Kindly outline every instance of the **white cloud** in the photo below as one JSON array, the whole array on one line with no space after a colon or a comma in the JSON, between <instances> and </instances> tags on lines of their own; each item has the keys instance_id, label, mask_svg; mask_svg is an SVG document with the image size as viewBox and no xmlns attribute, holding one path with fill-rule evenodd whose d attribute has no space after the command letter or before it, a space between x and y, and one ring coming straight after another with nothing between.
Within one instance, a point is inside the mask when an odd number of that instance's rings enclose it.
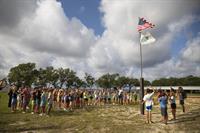
<instances>
[{"instance_id":1,"label":"white cloud","mask_svg":"<svg viewBox=\"0 0 200 133\"><path fill-rule=\"evenodd\" d=\"M166 75L162 73L162 69L159 70L156 66L161 65L171 59L171 43L181 31L192 24L195 20L196 16L191 15L198 9L198 1L186 2L188 1L171 1L165 2L157 0L148 2L143 0L139 1L132 1L128 0L122 1L112 1L102 0L100 10L104 14L102 21L106 29L105 30L102 36L98 41L97 45L92 49L90 61L90 65L95 68L99 71L107 72L114 71L125 74L130 75L131 72L135 77L139 77L140 58L139 53L139 36L136 30L137 25L138 21L138 17L143 17L157 26L151 31L157 39L157 43L147 46L143 46L143 65L146 69L153 68L158 71L159 75L152 75L152 77L161 77ZM173 75L173 73L168 73L168 75ZM146 78L151 78L148 74ZM149 73L146 70L145 73ZM111 52L106 52L109 50Z\"/></svg>"},{"instance_id":2,"label":"white cloud","mask_svg":"<svg viewBox=\"0 0 200 133\"><path fill-rule=\"evenodd\" d=\"M190 39L186 45L186 48L182 50L182 58L186 60L187 61L198 63L200 64L200 33L198 33L197 37L192 39L191 41Z\"/></svg>"},{"instance_id":3,"label":"white cloud","mask_svg":"<svg viewBox=\"0 0 200 133\"><path fill-rule=\"evenodd\" d=\"M188 1L167 1L155 0L151 1L141 0L126 0L122 1L116 0L102 0L99 9L103 14L102 23L105 28L105 30L101 36L95 36L93 29L88 29L81 21L76 18L69 19L65 14L60 2L53 0L36 0L32 6L28 2L25 4L14 3L15 5L12 11L13 15L2 21L3 16L9 15L0 13L0 28L4 30L0 30L0 75L6 75L10 68L20 63L31 62L37 63L39 67L45 67L51 65L55 67L70 67L76 71L82 78L85 72L91 73L97 77L106 72L117 72L129 76L139 77L140 73L139 40L139 36L136 30L138 19L140 16L145 18L156 25L155 29L151 29L152 34L157 38L157 43L143 47L143 53L144 75L146 79L152 79L165 76L179 76L189 74L193 74L200 75L199 70L199 36L192 40L189 40L184 49L179 53L180 57L177 58L171 57L171 42L175 39L177 34L179 34L197 20L195 13L198 8L199 2L194 0ZM0 3L0 10L8 10L10 4L7 3L8 8L2 8ZM20 15L20 17L11 17ZM13 23L9 22L13 19Z\"/></svg>"},{"instance_id":4,"label":"white cloud","mask_svg":"<svg viewBox=\"0 0 200 133\"><path fill-rule=\"evenodd\" d=\"M39 5L33 18L27 20L23 20L26 22L22 22L22 26L20 27L26 26L24 39L31 48L43 52L48 52L62 56L83 57L87 56L87 50L89 50L91 45L95 44L95 37L93 31L89 29L81 23L78 19L74 18L73 17L71 21L66 17L62 8L61 7L61 3L59 3L55 1L49 1L45 0L47 1L42 1Z\"/></svg>"},{"instance_id":5,"label":"white cloud","mask_svg":"<svg viewBox=\"0 0 200 133\"><path fill-rule=\"evenodd\" d=\"M187 41L186 46L186 47L182 49L177 57L172 57L171 59L167 60L162 63L157 65L154 67L152 67L145 69L145 77L146 77L151 80L154 80L156 76L157 78L160 77L181 77L191 75L199 76L200 74L200 52L199 54L200 48L200 34L196 34L198 35L194 38L191 38L193 39Z\"/></svg>"},{"instance_id":6,"label":"white cloud","mask_svg":"<svg viewBox=\"0 0 200 133\"><path fill-rule=\"evenodd\" d=\"M56 66L55 62L59 60L63 61L66 67L70 67L76 66L76 62L80 62L81 60L86 58L89 54L90 48L96 43L96 38L92 29L89 29L84 25L77 18L73 18L70 20L66 17L64 11L61 6L61 3L56 1L42 0L44 1L38 1L36 8L33 13L23 16L18 23L14 28L14 32L18 34L9 34L1 33L0 36L1 47L0 52L0 56L2 57L0 65L5 67L0 68L1 75L5 75L8 73L8 69L20 63L31 62L37 63L39 67L44 67L50 65L54 65ZM72 63L71 60L76 60Z\"/></svg>"}]
</instances>

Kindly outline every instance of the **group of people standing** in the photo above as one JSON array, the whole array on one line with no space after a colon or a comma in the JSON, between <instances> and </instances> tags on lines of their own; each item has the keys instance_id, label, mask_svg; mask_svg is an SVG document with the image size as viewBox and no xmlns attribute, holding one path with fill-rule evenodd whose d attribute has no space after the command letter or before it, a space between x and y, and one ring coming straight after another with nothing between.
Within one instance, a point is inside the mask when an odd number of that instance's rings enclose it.
<instances>
[{"instance_id":1,"label":"group of people standing","mask_svg":"<svg viewBox=\"0 0 200 133\"><path fill-rule=\"evenodd\" d=\"M49 115L52 109L56 110L60 110L71 111L77 108L83 108L89 106L101 106L106 104L119 105L126 105L136 103L138 103L138 95L135 90L135 92L131 92L125 91L121 88L111 89L79 89L81 88L73 89L67 89L45 88L34 88L34 89L26 87L22 87L18 89L16 86L12 86L8 93L9 97L8 105L11 109L11 112L16 112L14 111L19 110L23 113L31 112L31 114ZM160 105L160 109L163 123L167 124L168 119L167 104L170 103L171 111L173 116L173 120L177 119L176 118L176 99L177 97L184 113L185 111L184 101L187 96L185 92L182 87L179 87L177 91L172 88L166 91L159 89L160 90L151 89L147 88L146 94L143 98L142 103L145 103L146 113L146 123L153 123L152 118L152 110L154 102L155 94L157 95L156 98Z\"/></svg>"},{"instance_id":2,"label":"group of people standing","mask_svg":"<svg viewBox=\"0 0 200 133\"><path fill-rule=\"evenodd\" d=\"M107 104L111 104L116 105L120 104L124 105L128 104L137 103L138 94L135 92L129 92L125 91L121 88L111 89L79 89L81 88L73 89L66 89L44 88L34 88L34 89L27 87L22 87L18 89L17 88L16 86L12 86L8 94L9 95L9 99L8 106L9 107L11 108L11 112L15 112L17 110L21 110L23 114L24 113L32 111L31 112L32 114L49 115L52 109L57 110L59 110L72 111L73 109L86 107L89 106L101 106Z\"/></svg>"},{"instance_id":3,"label":"group of people standing","mask_svg":"<svg viewBox=\"0 0 200 133\"><path fill-rule=\"evenodd\" d=\"M149 87L146 91L146 95L143 98L142 104L143 103L145 103L146 113L146 123L153 123L152 118L152 113L151 113L153 105L153 98L157 93L157 99L160 105L160 109L162 118L161 121L163 121L166 125L168 120L167 104L170 103L171 110L173 118L172 120L176 120L176 98L180 99L179 100L179 102L182 108L182 111L185 112L184 100L185 100L187 96L185 92L182 87L178 87L178 89L176 93L175 89L171 88L165 92L166 91L159 89L161 90L149 89Z\"/></svg>"}]
</instances>

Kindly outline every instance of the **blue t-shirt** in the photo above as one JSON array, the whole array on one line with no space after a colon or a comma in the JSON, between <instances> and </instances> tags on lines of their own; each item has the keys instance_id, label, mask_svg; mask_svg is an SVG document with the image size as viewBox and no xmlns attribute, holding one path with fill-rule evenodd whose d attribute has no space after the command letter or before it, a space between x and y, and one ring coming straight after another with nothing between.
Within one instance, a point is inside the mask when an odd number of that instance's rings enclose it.
<instances>
[{"instance_id":1,"label":"blue t-shirt","mask_svg":"<svg viewBox=\"0 0 200 133\"><path fill-rule=\"evenodd\" d=\"M167 106L167 96L163 96L159 98L158 99L159 103L160 101L160 107L162 108L166 108Z\"/></svg>"},{"instance_id":2,"label":"blue t-shirt","mask_svg":"<svg viewBox=\"0 0 200 133\"><path fill-rule=\"evenodd\" d=\"M41 97L41 104L46 104L46 98L45 94L42 94Z\"/></svg>"}]
</instances>

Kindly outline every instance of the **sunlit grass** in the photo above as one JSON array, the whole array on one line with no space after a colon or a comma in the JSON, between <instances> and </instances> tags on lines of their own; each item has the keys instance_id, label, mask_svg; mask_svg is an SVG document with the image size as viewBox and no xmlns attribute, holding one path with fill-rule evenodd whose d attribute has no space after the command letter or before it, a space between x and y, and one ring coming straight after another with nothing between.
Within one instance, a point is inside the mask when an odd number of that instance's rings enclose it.
<instances>
[{"instance_id":1,"label":"sunlit grass","mask_svg":"<svg viewBox=\"0 0 200 133\"><path fill-rule=\"evenodd\" d=\"M41 117L37 114L32 115L31 113L22 114L21 112L11 113L7 106L7 95L0 93L1 97L0 102L0 132L22 132L26 131L31 132L53 132L51 133L60 132L107 132L145 132L149 131L160 132L170 132L181 131L185 132L190 131L195 132L200 131L200 106L197 100L190 100L189 98L186 104L188 107L188 113L184 114L182 113L179 104L177 109L178 119L179 122L166 125L159 122L160 118L160 114L159 105L155 105L153 109L153 118L154 124L145 124L145 116L140 115L139 110L139 105L128 105L124 106L120 105L107 105L100 107L90 107L82 109L77 109L72 112L58 111L53 111L50 117L44 116ZM169 118L171 118L171 112L169 108L168 112L169 114Z\"/></svg>"}]
</instances>

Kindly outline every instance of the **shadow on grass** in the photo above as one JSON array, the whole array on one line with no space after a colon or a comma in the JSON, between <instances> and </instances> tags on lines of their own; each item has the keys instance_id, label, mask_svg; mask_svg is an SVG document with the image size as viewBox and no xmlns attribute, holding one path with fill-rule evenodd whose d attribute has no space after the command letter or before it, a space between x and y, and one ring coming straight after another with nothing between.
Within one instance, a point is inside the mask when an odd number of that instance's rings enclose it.
<instances>
[{"instance_id":1,"label":"shadow on grass","mask_svg":"<svg viewBox=\"0 0 200 133\"><path fill-rule=\"evenodd\" d=\"M98 109L102 109L114 107L111 105L106 105L104 106L98 106L100 107L96 106L89 106L81 108L76 108L72 111L57 110L52 111L51 114L53 116L58 116L71 115L69 116L76 115L82 115L79 113L86 112L91 112ZM118 106L120 106L119 104Z\"/></svg>"},{"instance_id":2,"label":"shadow on grass","mask_svg":"<svg viewBox=\"0 0 200 133\"><path fill-rule=\"evenodd\" d=\"M45 130L49 129L47 130L56 129L60 129L60 127L59 126L55 126L51 125L51 126L36 127L22 128L17 128L19 129L14 128L6 129L0 129L0 132L4 132L2 133L6 132L10 132L8 133L13 132L27 132L27 131L31 132L32 131L33 132L41 130Z\"/></svg>"},{"instance_id":3,"label":"shadow on grass","mask_svg":"<svg viewBox=\"0 0 200 133\"><path fill-rule=\"evenodd\" d=\"M75 111L66 111L60 110L62 111L55 111L51 112L50 116L70 116L75 115L79 115L81 114Z\"/></svg>"},{"instance_id":4,"label":"shadow on grass","mask_svg":"<svg viewBox=\"0 0 200 133\"><path fill-rule=\"evenodd\" d=\"M200 108L193 110L189 112L178 116L179 118L177 120L173 121L174 120L170 121L169 120L169 124L180 123L189 122L190 121L195 122L196 119L200 117Z\"/></svg>"}]
</instances>

